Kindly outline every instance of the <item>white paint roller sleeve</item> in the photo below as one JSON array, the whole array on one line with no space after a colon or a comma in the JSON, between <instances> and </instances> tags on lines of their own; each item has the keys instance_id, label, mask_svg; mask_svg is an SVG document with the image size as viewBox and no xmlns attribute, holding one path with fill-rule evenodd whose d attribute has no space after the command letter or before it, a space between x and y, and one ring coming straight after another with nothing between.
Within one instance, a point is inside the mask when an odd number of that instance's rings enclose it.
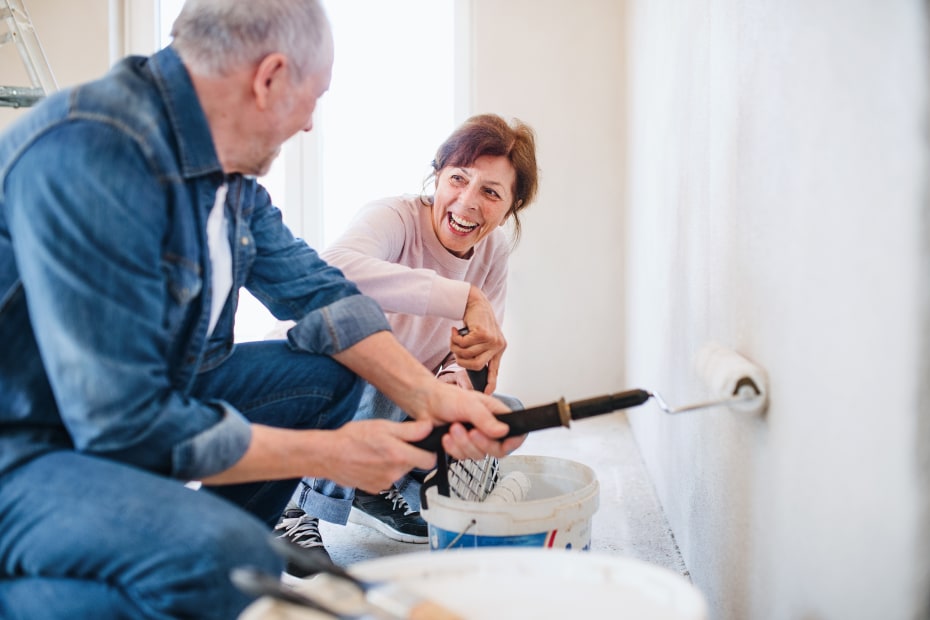
<instances>
[{"instance_id":1,"label":"white paint roller sleeve","mask_svg":"<svg viewBox=\"0 0 930 620\"><path fill-rule=\"evenodd\" d=\"M727 404L731 409L748 413L760 414L765 411L768 401L768 379L764 370L741 355L717 343L708 343L700 350L696 359L697 373L711 390L715 398L724 399L738 397Z\"/></svg>"},{"instance_id":2,"label":"white paint roller sleeve","mask_svg":"<svg viewBox=\"0 0 930 620\"><path fill-rule=\"evenodd\" d=\"M509 473L500 480L484 501L484 503L518 503L524 501L530 491L531 485L530 479L523 473L519 471L515 471Z\"/></svg>"}]
</instances>

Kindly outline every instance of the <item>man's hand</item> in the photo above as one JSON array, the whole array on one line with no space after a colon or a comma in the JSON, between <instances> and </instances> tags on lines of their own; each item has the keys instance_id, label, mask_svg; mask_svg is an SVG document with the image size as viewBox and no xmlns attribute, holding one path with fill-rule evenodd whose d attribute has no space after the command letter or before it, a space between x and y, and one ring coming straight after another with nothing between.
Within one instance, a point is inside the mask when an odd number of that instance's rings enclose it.
<instances>
[{"instance_id":1,"label":"man's hand","mask_svg":"<svg viewBox=\"0 0 930 620\"><path fill-rule=\"evenodd\" d=\"M385 420L363 420L348 423L331 432L326 450L329 455L328 462L333 465L325 477L345 486L352 486L371 493L377 493L388 488L397 480L414 468L429 469L435 466L435 455L413 447L410 443L426 437L433 426L424 421L398 423Z\"/></svg>"},{"instance_id":2,"label":"man's hand","mask_svg":"<svg viewBox=\"0 0 930 620\"><path fill-rule=\"evenodd\" d=\"M427 437L433 425L426 421L400 423L384 420L367 420L348 423L335 430L297 430L252 424L252 441L244 457L230 468L213 476L205 477L202 482L209 485L314 477L327 478L345 486L352 486L373 493L381 492L413 468L431 469L436 463L435 454L414 447L411 443Z\"/></svg>"},{"instance_id":3,"label":"man's hand","mask_svg":"<svg viewBox=\"0 0 930 620\"><path fill-rule=\"evenodd\" d=\"M502 442L494 441L507 433L508 427L494 417L494 413L505 413L510 410L497 399L473 390L463 390L456 386L437 379L398 342L392 333L384 331L373 334L332 357L361 376L387 396L412 418L429 421L433 424L464 422L470 423L474 428L468 431L460 425L453 424L451 431L442 441L447 453L454 458L481 458L487 454L500 457L514 449L520 443L511 439Z\"/></svg>"},{"instance_id":4,"label":"man's hand","mask_svg":"<svg viewBox=\"0 0 930 620\"><path fill-rule=\"evenodd\" d=\"M424 439L436 424L451 423L450 432L443 437L443 448L450 457L479 459L488 454L502 458L521 445L526 436L495 440L508 432L508 426L496 419L494 413L508 413L508 408L495 398L436 379L416 361L407 369L411 375L422 377L402 386L408 391L397 394L397 385L392 385L398 402L408 413L417 412L420 421L399 423L385 420L374 420L350 422L335 430L296 430L253 424L251 442L244 457L229 469L203 479L203 484L212 485L309 477L327 478L345 486L353 486L375 494L385 489L413 468L430 469L437 463L434 453L414 447L411 443ZM389 343L397 341L387 332L380 332L383 336L370 342L389 357L397 350ZM467 430L462 424L453 422L467 422L475 427ZM400 347L399 367L406 352ZM397 376L397 383L403 383L402 374Z\"/></svg>"},{"instance_id":5,"label":"man's hand","mask_svg":"<svg viewBox=\"0 0 930 620\"><path fill-rule=\"evenodd\" d=\"M489 455L500 457L506 456L522 444L526 436L508 438L500 440L508 431L507 426L488 413L504 414L509 413L509 409L497 399L482 393L471 390L464 390L452 384L438 383L435 391L431 397L429 410L434 424L451 423L450 431L442 438L443 447L447 454L458 459L479 459ZM475 428L469 429L456 422L470 422Z\"/></svg>"}]
</instances>

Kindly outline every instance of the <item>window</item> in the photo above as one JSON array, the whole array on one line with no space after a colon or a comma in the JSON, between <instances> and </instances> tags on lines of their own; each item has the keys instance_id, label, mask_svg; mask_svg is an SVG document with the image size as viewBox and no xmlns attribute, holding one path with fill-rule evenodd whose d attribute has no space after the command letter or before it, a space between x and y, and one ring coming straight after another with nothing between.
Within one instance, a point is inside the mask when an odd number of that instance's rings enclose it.
<instances>
[{"instance_id":1,"label":"window","mask_svg":"<svg viewBox=\"0 0 930 620\"><path fill-rule=\"evenodd\" d=\"M262 179L292 230L318 250L333 242L364 203L381 197L422 191L435 150L455 126L456 89L464 83L456 76L455 0L322 0L333 28L336 51L331 88L318 104L313 132L297 135L288 142L267 176ZM243 291L235 331L238 341L261 339L275 326L275 321L255 299ZM158 0L159 44L168 45L171 25L184 0Z\"/></svg>"},{"instance_id":2,"label":"window","mask_svg":"<svg viewBox=\"0 0 930 620\"><path fill-rule=\"evenodd\" d=\"M359 207L373 199L405 192L419 193L436 149L454 127L454 98L455 78L453 0L410 0L387 2L380 0L326 0L325 5L333 25L336 48L333 80L330 91L321 101L319 125L321 146L320 172L324 247L336 239Z\"/></svg>"}]
</instances>

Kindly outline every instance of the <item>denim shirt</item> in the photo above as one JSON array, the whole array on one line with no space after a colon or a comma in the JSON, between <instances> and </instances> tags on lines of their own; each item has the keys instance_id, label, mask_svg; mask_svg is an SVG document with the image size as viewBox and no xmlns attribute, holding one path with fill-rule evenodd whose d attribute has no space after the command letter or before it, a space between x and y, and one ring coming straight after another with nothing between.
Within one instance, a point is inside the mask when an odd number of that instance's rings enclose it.
<instances>
[{"instance_id":1,"label":"denim shirt","mask_svg":"<svg viewBox=\"0 0 930 620\"><path fill-rule=\"evenodd\" d=\"M287 230L264 188L253 178L222 172L206 120L187 71L170 46L151 57L132 57L119 62L104 79L51 95L0 138L0 473L50 450L72 449L109 458L180 479L200 479L230 467L245 454L252 433L246 419L226 402L194 400L188 392L197 373L220 364L233 349L233 323L239 288L244 286L279 319L299 321L287 336L293 349L332 355L379 331L390 329L379 306ZM208 336L212 276L206 240L206 219L220 184L228 183L226 207L233 263L233 288L214 331Z\"/></svg>"}]
</instances>

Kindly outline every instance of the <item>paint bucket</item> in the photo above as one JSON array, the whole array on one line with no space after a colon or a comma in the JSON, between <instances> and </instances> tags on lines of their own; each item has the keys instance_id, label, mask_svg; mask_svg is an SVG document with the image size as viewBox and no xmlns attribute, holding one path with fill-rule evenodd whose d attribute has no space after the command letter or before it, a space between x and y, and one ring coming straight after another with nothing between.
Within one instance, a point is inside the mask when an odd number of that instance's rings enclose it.
<instances>
[{"instance_id":1,"label":"paint bucket","mask_svg":"<svg viewBox=\"0 0 930 620\"><path fill-rule=\"evenodd\" d=\"M482 548L478 549L456 549L441 553L411 553L362 562L351 566L352 574L369 581L388 581L411 593L434 601L467 620L505 617L509 620L540 620L573 618L635 618L639 620L706 620L708 613L704 596L685 577L671 570L639 560L595 551L583 553L527 548Z\"/></svg>"},{"instance_id":2,"label":"paint bucket","mask_svg":"<svg viewBox=\"0 0 930 620\"><path fill-rule=\"evenodd\" d=\"M368 582L386 585L401 609L414 600L425 599L464 620L482 620L505 617L509 620L563 620L567 618L633 618L637 620L708 620L708 608L703 594L681 574L640 560L594 551L584 553L528 548L483 548L479 549L455 549L442 553L414 552L364 561L348 567L349 573ZM322 579L318 576L295 585L298 590L329 606L346 613L361 613L358 600L362 596L353 586ZM324 620L332 616L263 597L248 607L238 620ZM396 617L426 617L409 614ZM391 600L381 596L382 603Z\"/></svg>"},{"instance_id":3,"label":"paint bucket","mask_svg":"<svg viewBox=\"0 0 930 620\"><path fill-rule=\"evenodd\" d=\"M525 500L514 503L496 503L465 501L440 495L435 487L428 488L421 513L428 526L431 551L458 548L507 546L589 550L591 542L591 520L599 504L599 486L594 471L584 464L560 458L527 455L511 456L500 459L500 473L503 478L510 472L520 472L529 478L531 487Z\"/></svg>"},{"instance_id":4,"label":"paint bucket","mask_svg":"<svg viewBox=\"0 0 930 620\"><path fill-rule=\"evenodd\" d=\"M535 548L510 548L453 549L443 553L414 552L364 561L348 567L349 572L365 581L387 585L397 595L393 598L403 606L422 597L464 620L482 620L505 617L509 620L563 620L567 618L632 618L638 620L708 620L708 609L704 596L686 577L671 570L636 559L595 551L581 553ZM253 603L238 620L322 620L330 616L264 597ZM322 580L318 577L301 581L295 588L336 609L350 613L346 602L360 596L359 591L345 592L353 586L335 585L332 580ZM356 603L353 612L360 612ZM397 617L424 617L411 615Z\"/></svg>"}]
</instances>

